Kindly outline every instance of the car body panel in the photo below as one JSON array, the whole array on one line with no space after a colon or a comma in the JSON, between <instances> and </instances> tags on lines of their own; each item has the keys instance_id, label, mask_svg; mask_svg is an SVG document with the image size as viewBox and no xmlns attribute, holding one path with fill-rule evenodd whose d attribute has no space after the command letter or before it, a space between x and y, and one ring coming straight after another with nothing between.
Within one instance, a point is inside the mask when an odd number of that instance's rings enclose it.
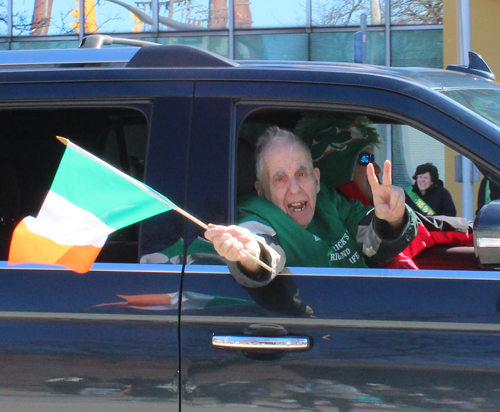
<instances>
[{"instance_id":1,"label":"car body panel","mask_svg":"<svg viewBox=\"0 0 500 412\"><path fill-rule=\"evenodd\" d=\"M182 358L189 381L198 389L185 400L183 410L198 411L208 404L236 411L251 407L264 410L319 407L340 407L341 399L351 399L350 410L363 410L363 396L377 397L371 405L406 411L419 407L434 411L446 407L446 400L454 399L466 404L476 398L483 399L484 404L493 405L497 402L499 364L495 355L500 337L500 315L497 308L500 291L498 274L487 272L467 272L458 279L453 271L398 271L375 269L371 270L321 269L316 274L303 268L290 268L291 274L283 276L282 282L289 295L260 290L246 291L259 305L231 307L215 316L210 314L182 312ZM309 351L283 351L274 356L250 350L230 350L211 347L211 335L238 336L261 327L264 335L270 325L284 328L287 336L307 336L313 343ZM227 283L232 281L230 276L206 274L204 268L191 267L185 275L184 286L203 293L229 289ZM292 300L302 299L313 311L312 316L294 314ZM233 297L244 298L245 289L241 287Z\"/></svg>"},{"instance_id":2,"label":"car body panel","mask_svg":"<svg viewBox=\"0 0 500 412\"><path fill-rule=\"evenodd\" d=\"M498 364L490 360L492 351L499 344L500 317L496 306L500 292L497 272L361 269L288 268L292 274L281 275L271 286L252 290L238 286L222 267L188 265L184 272L183 289L209 295L224 293L225 298L249 300L258 304L243 304L201 312L181 311L181 358L184 385L183 410L195 412L209 405L230 410L332 408L346 411L374 407L384 407L407 411L420 407L435 410L453 405L449 399L456 400L459 409L478 404L470 400L484 398L484 404L496 405ZM264 110L288 109L357 110L405 121L462 150L474 159L481 157L481 164L494 163L500 154L498 145L470 126L479 120L452 102L430 93L442 106L438 107L425 99L371 88L329 85L244 82L197 82L195 96L214 112L225 106L232 94L238 126L248 115ZM304 351L282 351L274 354L263 351L221 349L212 346L212 336L273 336L277 329L289 337L308 337L312 343L311 349ZM229 180L213 174L212 164L208 170L190 173L190 186L202 189L205 210L209 210L213 201L228 197L236 173L229 168ZM227 149L232 143L224 132L214 135L212 157L219 163L235 161ZM222 223L231 215L232 207L224 214L219 205L208 212L209 216L221 216ZM206 147L201 135L192 134L195 154ZM458 119L449 114L450 109L460 109L462 114ZM499 132L494 125L486 125L483 130L492 128L495 139ZM195 114L194 123L205 124ZM309 306L312 313L304 312L304 306Z\"/></svg>"},{"instance_id":3,"label":"car body panel","mask_svg":"<svg viewBox=\"0 0 500 412\"><path fill-rule=\"evenodd\" d=\"M58 268L37 268L30 265L13 269L2 263L0 274L2 293L0 316L2 372L0 376L1 402L17 399L17 405L5 409L22 411L58 409L72 403L97 411L109 410L112 405L130 402L143 410L158 411L158 405L151 405L150 397L159 397L163 410L172 411L177 410L178 357L177 353L178 305L174 304L160 312L153 307L134 307L131 295L135 300L152 295L179 293L181 267L165 266L143 270L137 274L137 265L95 264L91 272L83 275Z\"/></svg>"},{"instance_id":4,"label":"car body panel","mask_svg":"<svg viewBox=\"0 0 500 412\"><path fill-rule=\"evenodd\" d=\"M182 265L150 265L110 263L95 263L90 273L78 274L60 268L29 264L12 267L1 261L0 280L4 292L0 317L2 370L0 380L2 409L14 411L43 410L82 410L105 411L115 408L123 410L178 411L179 385L179 347L178 339ZM188 82L159 84L115 82L81 86L62 82L57 84L1 85L0 107L10 110L21 110L51 114L70 107L84 116L87 110L117 111L131 110L141 114L147 123L149 137L144 174L145 181L183 206L186 187L182 176L187 175L187 148L189 144L189 131L184 125L189 122L194 84ZM154 248L182 235L184 220L173 211L151 219L141 228L140 249ZM108 242L101 255L114 243L129 253L129 242ZM10 143L3 146L14 154L14 145ZM137 248L135 244L135 256L128 257L138 263ZM92 119L83 117L83 121L91 123Z\"/></svg>"}]
</instances>

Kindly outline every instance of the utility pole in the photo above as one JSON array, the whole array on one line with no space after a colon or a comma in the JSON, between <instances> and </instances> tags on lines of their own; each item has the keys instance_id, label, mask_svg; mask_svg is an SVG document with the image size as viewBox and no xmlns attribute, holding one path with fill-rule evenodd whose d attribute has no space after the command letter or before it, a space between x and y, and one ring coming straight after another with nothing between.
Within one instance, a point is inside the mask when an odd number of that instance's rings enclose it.
<instances>
[{"instance_id":1,"label":"utility pole","mask_svg":"<svg viewBox=\"0 0 500 412\"><path fill-rule=\"evenodd\" d=\"M470 0L457 0L457 5L458 17L457 21L458 47L459 64L468 66L468 53L471 49L470 20ZM472 168L472 162L464 156L462 156L462 216L470 220L474 219Z\"/></svg>"},{"instance_id":2,"label":"utility pole","mask_svg":"<svg viewBox=\"0 0 500 412\"><path fill-rule=\"evenodd\" d=\"M354 34L354 63L366 63L367 51L367 31L366 14L362 13L360 17L360 30Z\"/></svg>"},{"instance_id":3,"label":"utility pole","mask_svg":"<svg viewBox=\"0 0 500 412\"><path fill-rule=\"evenodd\" d=\"M371 24L374 25L380 25L382 20L381 17L381 11L380 0L371 0Z\"/></svg>"}]
</instances>

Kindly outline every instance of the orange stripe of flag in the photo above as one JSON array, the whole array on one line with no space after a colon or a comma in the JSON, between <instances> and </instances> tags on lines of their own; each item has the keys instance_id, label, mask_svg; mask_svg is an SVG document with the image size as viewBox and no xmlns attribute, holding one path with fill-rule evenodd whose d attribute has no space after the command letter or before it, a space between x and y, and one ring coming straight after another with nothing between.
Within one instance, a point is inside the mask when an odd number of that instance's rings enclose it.
<instances>
[{"instance_id":1,"label":"orange stripe of flag","mask_svg":"<svg viewBox=\"0 0 500 412\"><path fill-rule=\"evenodd\" d=\"M148 295L117 295L117 296L126 300L130 305L139 306L167 306L172 304L172 298L170 294L152 294Z\"/></svg>"},{"instance_id":2,"label":"orange stripe of flag","mask_svg":"<svg viewBox=\"0 0 500 412\"><path fill-rule=\"evenodd\" d=\"M106 306L110 305L121 306L147 307L164 306L168 306L172 305L172 298L170 294L152 294L148 295L116 295L119 297L127 301L125 302L119 302L107 303L95 305L95 307Z\"/></svg>"},{"instance_id":3,"label":"orange stripe of flag","mask_svg":"<svg viewBox=\"0 0 500 412\"><path fill-rule=\"evenodd\" d=\"M85 246L63 245L57 243L52 240L36 234L30 231L23 220L17 226L13 234L9 255L9 264L36 263L65 266L79 273L84 273L88 271L94 262L101 249L97 247L89 245Z\"/></svg>"}]
</instances>

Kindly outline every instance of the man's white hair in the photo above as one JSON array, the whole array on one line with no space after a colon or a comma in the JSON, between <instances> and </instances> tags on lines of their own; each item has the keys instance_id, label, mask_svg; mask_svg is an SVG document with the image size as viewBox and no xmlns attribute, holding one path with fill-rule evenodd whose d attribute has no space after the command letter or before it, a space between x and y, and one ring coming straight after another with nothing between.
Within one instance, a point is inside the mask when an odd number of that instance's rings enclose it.
<instances>
[{"instance_id":1,"label":"man's white hair","mask_svg":"<svg viewBox=\"0 0 500 412\"><path fill-rule=\"evenodd\" d=\"M256 176L258 181L267 189L267 180L265 174L266 170L265 170L263 161L264 155L268 148L277 142L284 142L289 144L290 148L297 147L303 150L307 157L308 161L308 166L312 174L314 168L310 150L307 144L299 137L293 133L285 129L280 128L276 126L272 126L265 131L258 139L256 146L255 159L256 157Z\"/></svg>"}]
</instances>

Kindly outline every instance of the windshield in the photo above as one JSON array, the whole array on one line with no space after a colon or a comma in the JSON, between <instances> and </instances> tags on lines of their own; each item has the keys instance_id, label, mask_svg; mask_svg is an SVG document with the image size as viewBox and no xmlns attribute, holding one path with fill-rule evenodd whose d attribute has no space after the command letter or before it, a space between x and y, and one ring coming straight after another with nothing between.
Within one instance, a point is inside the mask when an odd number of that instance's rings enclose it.
<instances>
[{"instance_id":1,"label":"windshield","mask_svg":"<svg viewBox=\"0 0 500 412\"><path fill-rule=\"evenodd\" d=\"M440 92L495 124L496 126L500 126L500 86L491 83L491 88L471 89L457 89L439 90Z\"/></svg>"}]
</instances>

